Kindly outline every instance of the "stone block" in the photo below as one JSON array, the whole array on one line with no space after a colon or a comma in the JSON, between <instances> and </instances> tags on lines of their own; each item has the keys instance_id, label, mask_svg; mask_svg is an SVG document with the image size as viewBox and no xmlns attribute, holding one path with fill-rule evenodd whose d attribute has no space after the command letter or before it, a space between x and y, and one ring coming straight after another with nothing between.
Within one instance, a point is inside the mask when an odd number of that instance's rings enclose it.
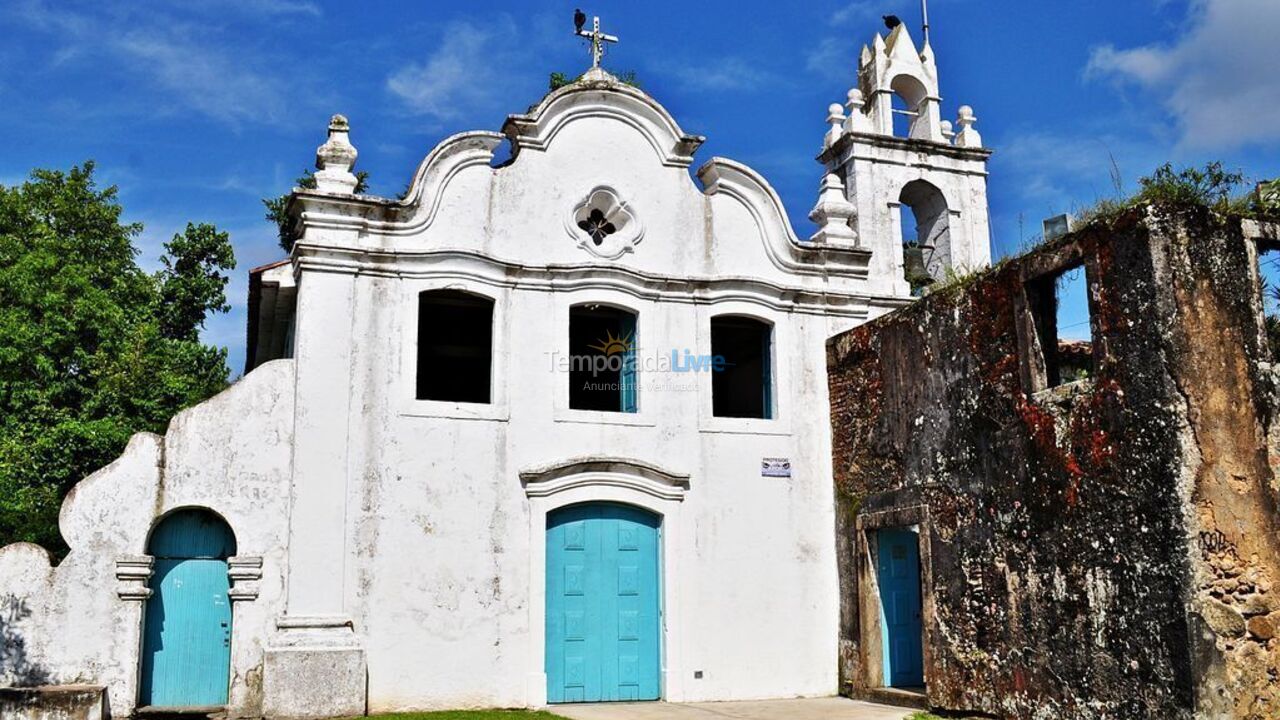
<instances>
[{"instance_id":1,"label":"stone block","mask_svg":"<svg viewBox=\"0 0 1280 720\"><path fill-rule=\"evenodd\" d=\"M266 649L263 683L263 713L265 717L300 719L359 716L365 714L367 681L366 655L362 647L277 647Z\"/></svg>"},{"instance_id":2,"label":"stone block","mask_svg":"<svg viewBox=\"0 0 1280 720\"><path fill-rule=\"evenodd\" d=\"M1251 636L1264 641L1269 640L1275 637L1277 632L1277 625L1280 624L1280 614L1266 616L1258 616L1250 618L1246 624L1247 629Z\"/></svg>"},{"instance_id":3,"label":"stone block","mask_svg":"<svg viewBox=\"0 0 1280 720\"><path fill-rule=\"evenodd\" d=\"M82 685L66 685L25 688L0 688L0 718L7 720L103 720L107 715L106 688L102 686Z\"/></svg>"},{"instance_id":4,"label":"stone block","mask_svg":"<svg viewBox=\"0 0 1280 720\"><path fill-rule=\"evenodd\" d=\"M1234 608L1216 600L1208 600L1204 603L1201 613L1204 620L1216 634L1226 637L1241 637L1245 631L1245 621L1243 615Z\"/></svg>"}]
</instances>

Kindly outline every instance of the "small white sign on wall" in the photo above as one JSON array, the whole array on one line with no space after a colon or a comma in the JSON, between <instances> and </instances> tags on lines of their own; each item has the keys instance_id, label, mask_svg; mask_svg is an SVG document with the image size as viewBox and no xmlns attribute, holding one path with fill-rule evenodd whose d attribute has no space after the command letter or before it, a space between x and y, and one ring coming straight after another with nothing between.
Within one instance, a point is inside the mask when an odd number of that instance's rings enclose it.
<instances>
[{"instance_id":1,"label":"small white sign on wall","mask_svg":"<svg viewBox=\"0 0 1280 720\"><path fill-rule=\"evenodd\" d=\"M762 459L761 472L761 477L791 477L791 463L789 458L771 458L767 457Z\"/></svg>"}]
</instances>

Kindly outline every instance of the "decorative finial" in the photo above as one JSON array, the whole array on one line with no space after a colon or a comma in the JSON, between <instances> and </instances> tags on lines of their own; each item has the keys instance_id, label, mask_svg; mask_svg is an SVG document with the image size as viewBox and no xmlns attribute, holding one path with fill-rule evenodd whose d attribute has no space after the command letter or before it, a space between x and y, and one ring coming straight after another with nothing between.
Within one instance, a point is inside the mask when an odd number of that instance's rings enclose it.
<instances>
[{"instance_id":1,"label":"decorative finial","mask_svg":"<svg viewBox=\"0 0 1280 720\"><path fill-rule=\"evenodd\" d=\"M351 171L358 154L356 148L349 142L349 124L347 118L340 114L334 114L330 120L327 141L317 149L316 164L318 171L315 175L316 189L323 192L342 193L352 194L358 182L356 177Z\"/></svg>"},{"instance_id":2,"label":"decorative finial","mask_svg":"<svg viewBox=\"0 0 1280 720\"><path fill-rule=\"evenodd\" d=\"M847 115L844 125L845 132L871 132L870 118L863 111L865 104L864 96L861 90L855 87L848 90L846 103Z\"/></svg>"},{"instance_id":3,"label":"decorative finial","mask_svg":"<svg viewBox=\"0 0 1280 720\"><path fill-rule=\"evenodd\" d=\"M950 143L954 140L955 134L952 123L946 120L942 120L939 124L940 130L945 142Z\"/></svg>"},{"instance_id":4,"label":"decorative finial","mask_svg":"<svg viewBox=\"0 0 1280 720\"><path fill-rule=\"evenodd\" d=\"M575 27L575 34L589 40L592 59L592 69L599 68L605 51L605 43L618 43L620 38L603 33L600 29L600 21L598 16L593 17L593 26L590 32L583 29L585 22L585 14L580 10L576 10L574 15Z\"/></svg>"},{"instance_id":5,"label":"decorative finial","mask_svg":"<svg viewBox=\"0 0 1280 720\"><path fill-rule=\"evenodd\" d=\"M973 127L977 120L973 110L969 105L963 105L958 110L958 117L956 123L961 128L955 135L954 145L958 147L973 147L978 148L982 147L982 140L980 134Z\"/></svg>"},{"instance_id":6,"label":"decorative finial","mask_svg":"<svg viewBox=\"0 0 1280 720\"><path fill-rule=\"evenodd\" d=\"M835 143L841 136L845 119L842 106L838 103L832 103L828 109L827 121L831 126L825 136L825 145L829 146Z\"/></svg>"},{"instance_id":7,"label":"decorative finial","mask_svg":"<svg viewBox=\"0 0 1280 720\"><path fill-rule=\"evenodd\" d=\"M833 244L856 244L857 234L851 223L856 211L853 205L847 200L844 185L836 174L826 174L821 182L818 202L809 215L810 220L818 224L820 229L809 239L812 243Z\"/></svg>"}]
</instances>

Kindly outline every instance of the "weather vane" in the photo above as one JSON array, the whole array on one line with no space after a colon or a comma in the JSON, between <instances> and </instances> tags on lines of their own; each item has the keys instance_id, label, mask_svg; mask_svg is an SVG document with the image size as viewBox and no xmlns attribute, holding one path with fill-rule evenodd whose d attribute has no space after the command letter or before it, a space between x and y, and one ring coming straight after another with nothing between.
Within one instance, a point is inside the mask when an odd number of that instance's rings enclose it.
<instances>
[{"instance_id":1,"label":"weather vane","mask_svg":"<svg viewBox=\"0 0 1280 720\"><path fill-rule=\"evenodd\" d=\"M575 34L589 40L593 64L592 68L599 68L603 56L605 52L605 43L615 43L619 41L618 37L603 33L600 29L600 22L598 16L593 17L593 26L591 31L584 30L586 16L580 9L576 9L574 14Z\"/></svg>"}]
</instances>

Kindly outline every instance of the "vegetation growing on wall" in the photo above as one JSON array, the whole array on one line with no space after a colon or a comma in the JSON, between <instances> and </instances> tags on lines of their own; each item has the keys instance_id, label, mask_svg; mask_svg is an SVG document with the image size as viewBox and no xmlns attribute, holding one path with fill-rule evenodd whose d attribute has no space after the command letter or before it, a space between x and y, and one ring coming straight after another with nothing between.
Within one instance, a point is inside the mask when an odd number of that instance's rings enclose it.
<instances>
[{"instance_id":1,"label":"vegetation growing on wall","mask_svg":"<svg viewBox=\"0 0 1280 720\"><path fill-rule=\"evenodd\" d=\"M1188 167L1176 169L1169 162L1158 168L1150 175L1139 179L1139 190L1127 198L1118 192L1116 197L1100 199L1097 203L1076 213L1077 224L1082 225L1093 221L1111 219L1127 209L1146 204L1196 205L1205 207L1224 215L1236 215L1248 217L1280 216L1280 180L1261 184L1256 191L1247 187L1242 173L1225 169L1221 162L1212 162L1201 168ZM1274 188L1265 193L1262 188Z\"/></svg>"},{"instance_id":2,"label":"vegetation growing on wall","mask_svg":"<svg viewBox=\"0 0 1280 720\"><path fill-rule=\"evenodd\" d=\"M560 72L551 72L549 78L549 90L553 92L578 80L583 76L573 76ZM642 88L635 71L630 70L614 74L615 78L622 83L638 89Z\"/></svg>"},{"instance_id":3,"label":"vegetation growing on wall","mask_svg":"<svg viewBox=\"0 0 1280 720\"><path fill-rule=\"evenodd\" d=\"M62 498L77 481L118 457L133 432L162 432L173 414L224 389L227 377L226 350L201 343L198 334L209 314L228 311L224 290L235 261L228 235L207 224L190 224L166 243L161 270L151 275L137 265L135 241L143 226L122 223L116 188L98 188L92 161L66 171L36 169L22 185L0 186L0 544L27 540L61 551L57 520Z\"/></svg>"}]
</instances>

